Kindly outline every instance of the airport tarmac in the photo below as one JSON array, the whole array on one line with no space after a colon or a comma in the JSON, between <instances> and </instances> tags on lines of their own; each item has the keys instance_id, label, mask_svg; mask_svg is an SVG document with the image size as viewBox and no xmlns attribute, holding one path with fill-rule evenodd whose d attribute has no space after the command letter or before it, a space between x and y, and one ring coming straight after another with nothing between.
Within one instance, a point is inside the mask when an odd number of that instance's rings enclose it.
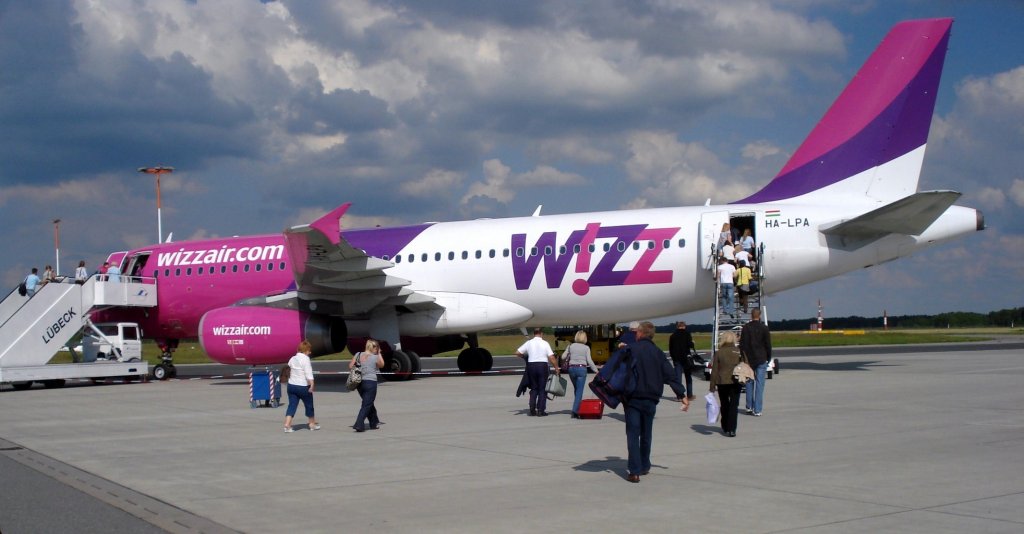
<instances>
[{"instance_id":1,"label":"airport tarmac","mask_svg":"<svg viewBox=\"0 0 1024 534\"><path fill-rule=\"evenodd\" d=\"M358 394L344 392L342 377L322 379L315 396L322 431L306 431L300 408L296 433L282 433L284 407L249 409L247 380L234 378L39 389L0 393L0 532L61 531L134 531L155 527L180 532L370 532L518 532L536 530L570 532L682 531L715 532L1024 532L1024 353L1014 344L982 350L939 351L922 345L917 352L816 357L812 351L785 358L780 375L767 383L764 417L740 416L736 438L723 437L718 426L707 424L701 399L708 385L695 377L697 401L687 414L669 399L660 404L654 430L653 469L638 485L625 481L625 443L621 408L598 420L570 420L570 399L549 402L550 418L528 417L526 398L513 396L520 379L514 375L438 377L381 385L377 402L383 429L355 434L350 428L358 408ZM94 514L74 513L74 506L94 510Z\"/></svg>"}]
</instances>

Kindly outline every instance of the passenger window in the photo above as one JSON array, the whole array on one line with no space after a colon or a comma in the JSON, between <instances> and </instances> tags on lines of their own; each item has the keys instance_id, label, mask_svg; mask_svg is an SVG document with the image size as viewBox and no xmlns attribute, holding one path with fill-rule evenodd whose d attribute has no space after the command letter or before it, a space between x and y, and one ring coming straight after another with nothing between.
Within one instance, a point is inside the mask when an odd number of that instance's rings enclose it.
<instances>
[{"instance_id":1,"label":"passenger window","mask_svg":"<svg viewBox=\"0 0 1024 534\"><path fill-rule=\"evenodd\" d=\"M580 253L581 251L581 246L580 244L576 244L573 248L574 253Z\"/></svg>"},{"instance_id":2,"label":"passenger window","mask_svg":"<svg viewBox=\"0 0 1024 534\"><path fill-rule=\"evenodd\" d=\"M524 248L520 247L519 246L516 250L516 257L522 258L524 256L525 252Z\"/></svg>"},{"instance_id":3,"label":"passenger window","mask_svg":"<svg viewBox=\"0 0 1024 534\"><path fill-rule=\"evenodd\" d=\"M390 260L390 256L388 255L384 255L383 254L382 259L386 261Z\"/></svg>"},{"instance_id":4,"label":"passenger window","mask_svg":"<svg viewBox=\"0 0 1024 534\"><path fill-rule=\"evenodd\" d=\"M678 244L679 248L684 248L685 246L685 239L682 239L682 238L678 240Z\"/></svg>"},{"instance_id":5,"label":"passenger window","mask_svg":"<svg viewBox=\"0 0 1024 534\"><path fill-rule=\"evenodd\" d=\"M544 250L544 254L545 256L549 256L552 254L553 250L554 249L550 246L545 246Z\"/></svg>"},{"instance_id":6,"label":"passenger window","mask_svg":"<svg viewBox=\"0 0 1024 534\"><path fill-rule=\"evenodd\" d=\"M663 242L662 247L664 249L669 249L671 244L669 239L665 239Z\"/></svg>"},{"instance_id":7,"label":"passenger window","mask_svg":"<svg viewBox=\"0 0 1024 534\"><path fill-rule=\"evenodd\" d=\"M202 275L204 271L203 268L204 267L199 267L197 271L197 274Z\"/></svg>"},{"instance_id":8,"label":"passenger window","mask_svg":"<svg viewBox=\"0 0 1024 534\"><path fill-rule=\"evenodd\" d=\"M190 267L189 266L186 270L186 274L187 276L191 276L192 272L192 268Z\"/></svg>"},{"instance_id":9,"label":"passenger window","mask_svg":"<svg viewBox=\"0 0 1024 534\"><path fill-rule=\"evenodd\" d=\"M448 259L449 261L453 261L455 259L455 255L453 251L449 251L448 255Z\"/></svg>"},{"instance_id":10,"label":"passenger window","mask_svg":"<svg viewBox=\"0 0 1024 534\"><path fill-rule=\"evenodd\" d=\"M495 258L496 254L495 250L494 249L490 249L489 254L489 258Z\"/></svg>"},{"instance_id":11,"label":"passenger window","mask_svg":"<svg viewBox=\"0 0 1024 534\"><path fill-rule=\"evenodd\" d=\"M426 253L422 253L421 257L421 261L425 263L428 259L428 254Z\"/></svg>"},{"instance_id":12,"label":"passenger window","mask_svg":"<svg viewBox=\"0 0 1024 534\"><path fill-rule=\"evenodd\" d=\"M607 242L603 244L603 250L604 252L608 252L610 249L611 248L610 243L607 243Z\"/></svg>"},{"instance_id":13,"label":"passenger window","mask_svg":"<svg viewBox=\"0 0 1024 534\"><path fill-rule=\"evenodd\" d=\"M435 261L441 261L442 256L440 252L436 252L435 255Z\"/></svg>"},{"instance_id":14,"label":"passenger window","mask_svg":"<svg viewBox=\"0 0 1024 534\"><path fill-rule=\"evenodd\" d=\"M466 251L462 251L461 256L462 259L464 260L468 259L468 252Z\"/></svg>"},{"instance_id":15,"label":"passenger window","mask_svg":"<svg viewBox=\"0 0 1024 534\"><path fill-rule=\"evenodd\" d=\"M250 270L250 266L249 264L245 264L243 267L243 271L247 274Z\"/></svg>"},{"instance_id":16,"label":"passenger window","mask_svg":"<svg viewBox=\"0 0 1024 534\"><path fill-rule=\"evenodd\" d=\"M232 271L233 273L237 273L238 271L238 265L236 264L234 265L232 265Z\"/></svg>"},{"instance_id":17,"label":"passenger window","mask_svg":"<svg viewBox=\"0 0 1024 534\"><path fill-rule=\"evenodd\" d=\"M226 272L227 269L226 266L222 265L220 269L221 274L227 273Z\"/></svg>"},{"instance_id":18,"label":"passenger window","mask_svg":"<svg viewBox=\"0 0 1024 534\"><path fill-rule=\"evenodd\" d=\"M593 253L594 252L596 251L596 245L593 243L591 243L588 247L589 252Z\"/></svg>"},{"instance_id":19,"label":"passenger window","mask_svg":"<svg viewBox=\"0 0 1024 534\"><path fill-rule=\"evenodd\" d=\"M623 241L618 241L616 247L618 251L622 252L626 250L627 246L625 242Z\"/></svg>"},{"instance_id":20,"label":"passenger window","mask_svg":"<svg viewBox=\"0 0 1024 534\"><path fill-rule=\"evenodd\" d=\"M169 269L165 269L164 274L165 278L166 277L170 275L170 271Z\"/></svg>"},{"instance_id":21,"label":"passenger window","mask_svg":"<svg viewBox=\"0 0 1024 534\"><path fill-rule=\"evenodd\" d=\"M395 262L396 264L401 263L402 258L400 254L395 256Z\"/></svg>"},{"instance_id":22,"label":"passenger window","mask_svg":"<svg viewBox=\"0 0 1024 534\"><path fill-rule=\"evenodd\" d=\"M152 277L157 278L159 276L159 272L158 270L154 270L152 274Z\"/></svg>"},{"instance_id":23,"label":"passenger window","mask_svg":"<svg viewBox=\"0 0 1024 534\"><path fill-rule=\"evenodd\" d=\"M281 262L279 265L280 269L281 270L285 270L285 262Z\"/></svg>"},{"instance_id":24,"label":"passenger window","mask_svg":"<svg viewBox=\"0 0 1024 534\"><path fill-rule=\"evenodd\" d=\"M259 263L255 264L255 271L257 272L261 272L262 267L261 264L257 264Z\"/></svg>"},{"instance_id":25,"label":"passenger window","mask_svg":"<svg viewBox=\"0 0 1024 534\"><path fill-rule=\"evenodd\" d=\"M415 255L413 254L408 254L407 260L410 264L411 263L415 261Z\"/></svg>"},{"instance_id":26,"label":"passenger window","mask_svg":"<svg viewBox=\"0 0 1024 534\"><path fill-rule=\"evenodd\" d=\"M649 241L647 246L648 250L653 250L655 247L655 242L653 241Z\"/></svg>"},{"instance_id":27,"label":"passenger window","mask_svg":"<svg viewBox=\"0 0 1024 534\"><path fill-rule=\"evenodd\" d=\"M181 274L181 270L180 268L176 268L175 271L175 276L180 276Z\"/></svg>"},{"instance_id":28,"label":"passenger window","mask_svg":"<svg viewBox=\"0 0 1024 534\"><path fill-rule=\"evenodd\" d=\"M632 248L635 250L639 250L640 248L640 244L638 241L634 241L632 244Z\"/></svg>"},{"instance_id":29,"label":"passenger window","mask_svg":"<svg viewBox=\"0 0 1024 534\"><path fill-rule=\"evenodd\" d=\"M559 255L563 255L565 254L567 249L565 249L567 248L563 245L559 247Z\"/></svg>"},{"instance_id":30,"label":"passenger window","mask_svg":"<svg viewBox=\"0 0 1024 534\"><path fill-rule=\"evenodd\" d=\"M531 251L530 256L537 256L538 252L538 248L536 247L531 247Z\"/></svg>"},{"instance_id":31,"label":"passenger window","mask_svg":"<svg viewBox=\"0 0 1024 534\"><path fill-rule=\"evenodd\" d=\"M510 253L510 250L506 248L504 249L503 250L503 257L509 257ZM520 255L521 257L521 254Z\"/></svg>"},{"instance_id":32,"label":"passenger window","mask_svg":"<svg viewBox=\"0 0 1024 534\"><path fill-rule=\"evenodd\" d=\"M482 257L482 253L480 250L476 250L475 254L475 258L477 259L481 259Z\"/></svg>"}]
</instances>

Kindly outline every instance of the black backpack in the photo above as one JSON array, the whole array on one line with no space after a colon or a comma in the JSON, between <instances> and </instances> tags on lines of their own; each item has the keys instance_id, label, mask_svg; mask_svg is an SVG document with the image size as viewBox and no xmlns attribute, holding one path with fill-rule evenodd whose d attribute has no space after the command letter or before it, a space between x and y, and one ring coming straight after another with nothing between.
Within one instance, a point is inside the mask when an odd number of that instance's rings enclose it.
<instances>
[{"instance_id":1,"label":"black backpack","mask_svg":"<svg viewBox=\"0 0 1024 534\"><path fill-rule=\"evenodd\" d=\"M18 285L18 292L20 296L27 296L27 289L26 284L24 281Z\"/></svg>"}]
</instances>

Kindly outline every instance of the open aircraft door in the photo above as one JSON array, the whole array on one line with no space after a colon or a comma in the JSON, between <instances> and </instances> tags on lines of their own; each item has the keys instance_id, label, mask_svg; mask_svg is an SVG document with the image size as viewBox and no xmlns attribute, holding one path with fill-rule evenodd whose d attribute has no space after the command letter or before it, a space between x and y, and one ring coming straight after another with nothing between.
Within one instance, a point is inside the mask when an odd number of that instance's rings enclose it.
<instances>
[{"instance_id":1,"label":"open aircraft door","mask_svg":"<svg viewBox=\"0 0 1024 534\"><path fill-rule=\"evenodd\" d=\"M715 269L716 262L714 260L716 253L717 242L722 230L722 226L730 221L730 216L728 211L704 212L701 217L700 230L700 252L699 257L704 269L711 270Z\"/></svg>"}]
</instances>

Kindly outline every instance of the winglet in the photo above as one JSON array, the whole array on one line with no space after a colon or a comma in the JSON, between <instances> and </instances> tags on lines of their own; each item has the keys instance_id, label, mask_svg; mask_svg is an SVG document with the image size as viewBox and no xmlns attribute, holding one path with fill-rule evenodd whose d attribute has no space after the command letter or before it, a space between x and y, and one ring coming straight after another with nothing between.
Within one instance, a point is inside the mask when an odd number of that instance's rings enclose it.
<instances>
[{"instance_id":1,"label":"winglet","mask_svg":"<svg viewBox=\"0 0 1024 534\"><path fill-rule=\"evenodd\" d=\"M352 203L345 203L331 211L319 219L309 224L310 227L319 231L334 245L340 244L340 219Z\"/></svg>"}]
</instances>

